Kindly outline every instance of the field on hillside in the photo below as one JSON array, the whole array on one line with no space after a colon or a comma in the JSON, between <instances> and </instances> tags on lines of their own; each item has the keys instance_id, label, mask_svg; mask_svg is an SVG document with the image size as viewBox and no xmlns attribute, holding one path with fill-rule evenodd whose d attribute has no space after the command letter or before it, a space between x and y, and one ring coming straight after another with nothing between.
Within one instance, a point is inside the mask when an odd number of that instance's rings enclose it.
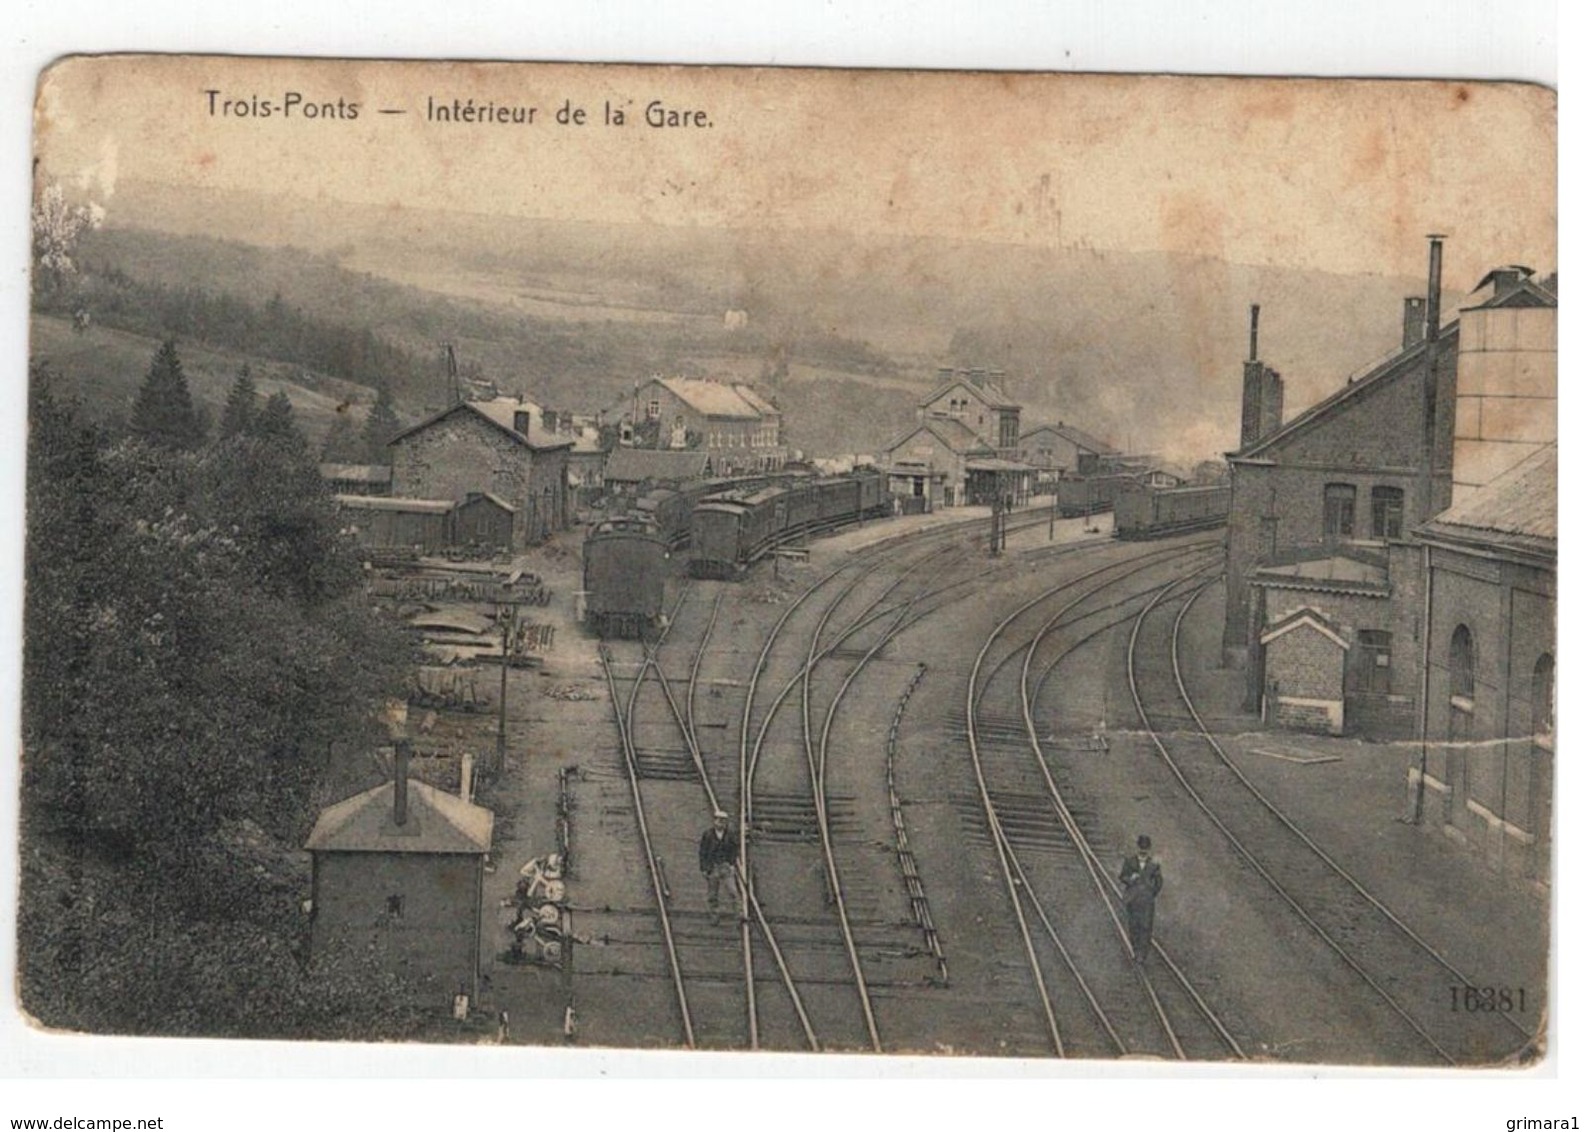
<instances>
[{"instance_id":1,"label":"field on hillside","mask_svg":"<svg viewBox=\"0 0 1589 1132\"><path fill-rule=\"evenodd\" d=\"M160 341L153 338L92 326L79 333L64 319L36 314L31 320L30 359L47 363L60 379L64 390L81 398L93 418L104 419L128 416ZM374 390L288 365L178 341L178 351L193 399L215 424L219 419L228 393L243 364L247 363L262 398L283 390L293 405L296 422L313 444L317 444L344 405L359 424L375 397Z\"/></svg>"}]
</instances>

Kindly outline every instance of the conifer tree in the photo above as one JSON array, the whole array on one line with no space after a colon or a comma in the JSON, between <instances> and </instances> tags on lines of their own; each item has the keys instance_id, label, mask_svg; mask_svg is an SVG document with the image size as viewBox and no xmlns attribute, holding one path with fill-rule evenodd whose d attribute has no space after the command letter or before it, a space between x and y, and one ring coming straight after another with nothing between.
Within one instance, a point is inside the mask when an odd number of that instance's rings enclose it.
<instances>
[{"instance_id":1,"label":"conifer tree","mask_svg":"<svg viewBox=\"0 0 1589 1132\"><path fill-rule=\"evenodd\" d=\"M203 423L195 409L174 341L168 338L156 353L134 404L131 422L133 431L160 447L179 450L191 450L201 445L204 439Z\"/></svg>"},{"instance_id":2,"label":"conifer tree","mask_svg":"<svg viewBox=\"0 0 1589 1132\"><path fill-rule=\"evenodd\" d=\"M254 421L252 433L262 439L282 443L306 450L308 444L296 426L290 400L284 392L278 391L268 398Z\"/></svg>"},{"instance_id":3,"label":"conifer tree","mask_svg":"<svg viewBox=\"0 0 1589 1132\"><path fill-rule=\"evenodd\" d=\"M389 393L383 386L378 392L377 400L366 417L363 432L363 440L366 462L373 464L390 464L390 456L386 443L401 430L401 426L392 405Z\"/></svg>"},{"instance_id":4,"label":"conifer tree","mask_svg":"<svg viewBox=\"0 0 1589 1132\"><path fill-rule=\"evenodd\" d=\"M338 412L322 443L320 458L321 462L334 463L363 463L365 454L363 442L354 424L350 413L343 409Z\"/></svg>"},{"instance_id":5,"label":"conifer tree","mask_svg":"<svg viewBox=\"0 0 1589 1132\"><path fill-rule=\"evenodd\" d=\"M258 391L251 375L250 367L244 363L229 393L220 424L220 438L225 439L251 431L258 408Z\"/></svg>"}]
</instances>

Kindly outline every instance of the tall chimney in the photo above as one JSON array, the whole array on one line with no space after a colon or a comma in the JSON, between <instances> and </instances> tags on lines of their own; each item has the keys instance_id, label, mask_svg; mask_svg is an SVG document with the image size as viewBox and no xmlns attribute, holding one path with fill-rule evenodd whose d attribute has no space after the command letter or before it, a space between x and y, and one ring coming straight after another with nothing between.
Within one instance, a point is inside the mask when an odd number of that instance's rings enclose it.
<instances>
[{"instance_id":1,"label":"tall chimney","mask_svg":"<svg viewBox=\"0 0 1589 1132\"><path fill-rule=\"evenodd\" d=\"M1444 234L1430 234L1429 268L1426 313L1425 350L1426 348L1424 439L1427 465L1432 471L1435 456L1437 397L1437 365L1443 244Z\"/></svg>"},{"instance_id":2,"label":"tall chimney","mask_svg":"<svg viewBox=\"0 0 1589 1132\"><path fill-rule=\"evenodd\" d=\"M400 827L406 824L408 813L408 779L410 752L410 740L401 737L394 742L394 823Z\"/></svg>"},{"instance_id":3,"label":"tall chimney","mask_svg":"<svg viewBox=\"0 0 1589 1132\"><path fill-rule=\"evenodd\" d=\"M1241 411L1240 448L1245 449L1278 428L1283 415L1283 382L1278 373L1264 364L1258 357L1258 328L1260 307L1254 303L1250 308L1249 358L1244 362Z\"/></svg>"}]
</instances>

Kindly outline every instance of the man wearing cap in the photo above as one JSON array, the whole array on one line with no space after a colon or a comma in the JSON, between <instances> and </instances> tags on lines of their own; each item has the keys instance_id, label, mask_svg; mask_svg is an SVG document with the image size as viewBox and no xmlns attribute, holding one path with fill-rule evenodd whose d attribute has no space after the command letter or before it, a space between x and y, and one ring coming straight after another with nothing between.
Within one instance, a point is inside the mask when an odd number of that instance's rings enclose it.
<instances>
[{"instance_id":1,"label":"man wearing cap","mask_svg":"<svg viewBox=\"0 0 1589 1132\"><path fill-rule=\"evenodd\" d=\"M714 814L712 827L703 833L699 847L699 860L700 868L707 881L707 901L715 924L721 919L718 908L722 885L725 879L733 877L737 863L739 850L736 835L727 828L728 814L718 809Z\"/></svg>"},{"instance_id":2,"label":"man wearing cap","mask_svg":"<svg viewBox=\"0 0 1589 1132\"><path fill-rule=\"evenodd\" d=\"M1125 858L1118 877L1124 887L1123 899L1126 907L1128 931L1134 961L1139 964L1143 963L1151 946L1155 901L1163 885L1161 866L1151 855L1152 841L1146 834L1137 837L1137 854Z\"/></svg>"}]
</instances>

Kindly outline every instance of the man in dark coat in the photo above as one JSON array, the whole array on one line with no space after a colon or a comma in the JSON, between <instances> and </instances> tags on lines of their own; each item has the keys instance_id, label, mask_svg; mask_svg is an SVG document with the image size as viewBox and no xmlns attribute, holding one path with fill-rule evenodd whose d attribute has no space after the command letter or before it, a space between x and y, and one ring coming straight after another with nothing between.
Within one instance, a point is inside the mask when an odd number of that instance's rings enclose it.
<instances>
[{"instance_id":1,"label":"man in dark coat","mask_svg":"<svg viewBox=\"0 0 1589 1132\"><path fill-rule=\"evenodd\" d=\"M707 882L707 900L714 924L720 920L719 903L721 889L725 879L731 880L735 873L739 850L736 834L727 828L728 815L719 809L714 815L713 825L701 837L699 849L699 867Z\"/></svg>"},{"instance_id":2,"label":"man in dark coat","mask_svg":"<svg viewBox=\"0 0 1589 1132\"><path fill-rule=\"evenodd\" d=\"M1124 859L1118 878L1124 886L1123 899L1126 907L1128 932L1134 961L1139 964L1143 963L1151 946L1155 901L1163 885L1161 866L1151 855L1152 841L1146 834L1137 838L1137 854Z\"/></svg>"}]
</instances>

